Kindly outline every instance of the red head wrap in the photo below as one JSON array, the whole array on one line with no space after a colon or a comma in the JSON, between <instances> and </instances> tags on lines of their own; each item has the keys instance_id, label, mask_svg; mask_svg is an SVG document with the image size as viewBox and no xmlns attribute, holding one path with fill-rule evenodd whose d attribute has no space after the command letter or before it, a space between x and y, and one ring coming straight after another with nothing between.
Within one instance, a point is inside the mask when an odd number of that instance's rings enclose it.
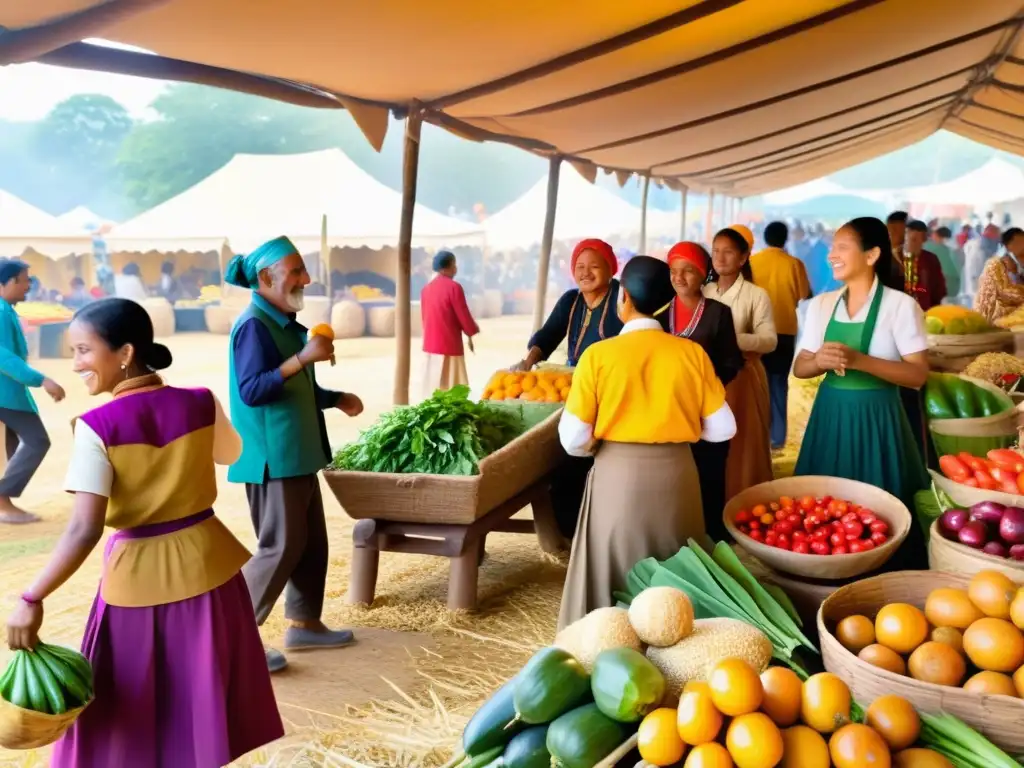
<instances>
[{"instance_id":1,"label":"red head wrap","mask_svg":"<svg viewBox=\"0 0 1024 768\"><path fill-rule=\"evenodd\" d=\"M999 240L1001 233L1000 229L996 225L992 224L988 224L983 231L983 236L988 239Z\"/></svg>"},{"instance_id":2,"label":"red head wrap","mask_svg":"<svg viewBox=\"0 0 1024 768\"><path fill-rule=\"evenodd\" d=\"M698 244L691 242L681 242L674 245L667 254L667 262L670 267L674 261L684 261L690 264L700 273L702 277L706 278L708 271L708 257L706 251Z\"/></svg>"},{"instance_id":3,"label":"red head wrap","mask_svg":"<svg viewBox=\"0 0 1024 768\"><path fill-rule=\"evenodd\" d=\"M604 241L599 239L586 239L579 242L574 249L572 255L570 265L570 269L574 274L576 264L580 255L587 250L592 250L601 256L608 265L612 276L618 272L618 263L614 251L610 245Z\"/></svg>"}]
</instances>

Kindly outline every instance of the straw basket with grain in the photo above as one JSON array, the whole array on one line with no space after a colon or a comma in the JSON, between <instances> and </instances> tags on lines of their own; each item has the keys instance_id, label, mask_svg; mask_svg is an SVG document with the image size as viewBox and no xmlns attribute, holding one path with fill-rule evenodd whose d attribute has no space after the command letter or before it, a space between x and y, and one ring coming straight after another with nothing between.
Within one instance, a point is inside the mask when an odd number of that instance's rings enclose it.
<instances>
[{"instance_id":1,"label":"straw basket with grain","mask_svg":"<svg viewBox=\"0 0 1024 768\"><path fill-rule=\"evenodd\" d=\"M928 713L946 712L960 718L1010 754L1024 754L1024 700L1004 696L969 693L958 688L923 682L878 668L863 661L840 644L832 632L838 622L847 616L858 614L873 618L884 605L891 603L908 603L922 609L930 592L939 587L968 588L969 577L933 571L905 571L880 575L842 587L825 600L818 614L817 625L825 668L845 681L857 702L865 707L882 695L896 694L910 701L918 710Z\"/></svg>"},{"instance_id":2,"label":"straw basket with grain","mask_svg":"<svg viewBox=\"0 0 1024 768\"><path fill-rule=\"evenodd\" d=\"M395 310L394 306L378 306L369 308L367 314L369 335L376 337L389 338L394 337L396 324L395 321Z\"/></svg>"},{"instance_id":3,"label":"straw basket with grain","mask_svg":"<svg viewBox=\"0 0 1024 768\"><path fill-rule=\"evenodd\" d=\"M483 316L488 318L501 316L503 313L504 300L502 292L497 289L487 289L484 293L484 312Z\"/></svg>"},{"instance_id":4,"label":"straw basket with grain","mask_svg":"<svg viewBox=\"0 0 1024 768\"><path fill-rule=\"evenodd\" d=\"M931 570L955 573L966 576L971 576L983 570L993 570L1001 572L1018 582L1024 583L1024 562L998 557L945 538L939 530L939 524L936 520L932 525L929 538L928 552L929 566Z\"/></svg>"},{"instance_id":5,"label":"straw basket with grain","mask_svg":"<svg viewBox=\"0 0 1024 768\"><path fill-rule=\"evenodd\" d=\"M329 324L331 312L330 302L330 298L323 296L306 296L304 299L304 306L302 310L297 313L296 320L302 325L307 328L312 328L321 324Z\"/></svg>"},{"instance_id":6,"label":"straw basket with grain","mask_svg":"<svg viewBox=\"0 0 1024 768\"><path fill-rule=\"evenodd\" d=\"M330 319L330 324L334 332L336 339L361 338L366 332L366 311L358 302L350 300L343 300L336 303L331 310Z\"/></svg>"},{"instance_id":7,"label":"straw basket with grain","mask_svg":"<svg viewBox=\"0 0 1024 768\"><path fill-rule=\"evenodd\" d=\"M557 467L564 457L557 433L561 407L542 422L480 461L478 474L471 476L358 472L326 470L324 476L331 490L346 513L353 519L372 519L416 523L451 524L470 524L523 491Z\"/></svg>"},{"instance_id":8,"label":"straw basket with grain","mask_svg":"<svg viewBox=\"0 0 1024 768\"><path fill-rule=\"evenodd\" d=\"M154 330L154 338L165 338L174 334L175 324L174 308L167 300L161 297L152 297L144 300L142 305L151 319Z\"/></svg>"},{"instance_id":9,"label":"straw basket with grain","mask_svg":"<svg viewBox=\"0 0 1024 768\"><path fill-rule=\"evenodd\" d=\"M894 554L909 532L912 521L911 513L902 502L890 494L872 485L848 479L819 476L803 476L786 478L759 484L743 491L728 502L723 513L725 526L736 542L764 564L777 571L814 579L845 579L868 573L882 566ZM759 543L739 531L734 522L736 514L743 509L749 509L758 504L769 504L783 496L794 498L809 496L818 498L827 496L852 502L870 510L890 525L890 539L884 544L866 552L841 555L817 555L796 553Z\"/></svg>"},{"instance_id":10,"label":"straw basket with grain","mask_svg":"<svg viewBox=\"0 0 1024 768\"><path fill-rule=\"evenodd\" d=\"M49 745L59 740L73 724L88 704L59 715L53 715L32 711L15 706L0 697L0 748L11 750L32 750Z\"/></svg>"},{"instance_id":11,"label":"straw basket with grain","mask_svg":"<svg viewBox=\"0 0 1024 768\"><path fill-rule=\"evenodd\" d=\"M1014 351L1014 339L1011 331L997 330L985 333L966 335L928 335L928 357L930 368L934 371L957 372L962 371L975 357L986 352Z\"/></svg>"},{"instance_id":12,"label":"straw basket with grain","mask_svg":"<svg viewBox=\"0 0 1024 768\"><path fill-rule=\"evenodd\" d=\"M1007 410L1001 413L986 417L930 420L929 427L937 455L955 454L964 451L976 456L984 456L990 449L1010 447L1016 440L1018 424L1022 412L1019 406L1015 407L1010 397L999 387L986 381L970 377L960 376L966 381L993 394L1006 404Z\"/></svg>"},{"instance_id":13,"label":"straw basket with grain","mask_svg":"<svg viewBox=\"0 0 1024 768\"><path fill-rule=\"evenodd\" d=\"M212 305L206 307L204 313L207 329L211 334L225 335L229 335L235 321L243 310L243 308L230 305L220 305Z\"/></svg>"}]
</instances>

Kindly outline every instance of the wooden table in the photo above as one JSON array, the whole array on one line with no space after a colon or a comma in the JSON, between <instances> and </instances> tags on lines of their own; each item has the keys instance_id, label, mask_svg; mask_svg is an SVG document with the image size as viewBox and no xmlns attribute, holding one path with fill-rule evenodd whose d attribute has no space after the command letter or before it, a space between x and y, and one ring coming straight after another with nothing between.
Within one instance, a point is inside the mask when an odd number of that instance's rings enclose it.
<instances>
[{"instance_id":1,"label":"wooden table","mask_svg":"<svg viewBox=\"0 0 1024 768\"><path fill-rule=\"evenodd\" d=\"M372 519L360 519L354 527L350 585L347 600L351 604L371 604L374 599L381 551L430 555L449 558L450 564L447 605L450 610L472 610L476 607L479 566L484 554L487 534L496 532L536 534L543 551L553 553L566 550L567 546L557 527L550 497L550 479L548 475L470 524L445 524L417 523ZM510 518L528 505L533 507L533 520Z\"/></svg>"}]
</instances>

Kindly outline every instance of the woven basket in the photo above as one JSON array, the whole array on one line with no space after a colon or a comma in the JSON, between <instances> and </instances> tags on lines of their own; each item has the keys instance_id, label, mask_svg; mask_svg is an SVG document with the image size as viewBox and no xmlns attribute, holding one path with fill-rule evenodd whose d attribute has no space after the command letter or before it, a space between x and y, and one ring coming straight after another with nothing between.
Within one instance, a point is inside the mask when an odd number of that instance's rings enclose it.
<instances>
[{"instance_id":1,"label":"woven basket","mask_svg":"<svg viewBox=\"0 0 1024 768\"><path fill-rule=\"evenodd\" d=\"M152 297L144 300L142 304L152 322L155 338L167 338L174 334L175 325L174 307L163 297Z\"/></svg>"},{"instance_id":2,"label":"woven basket","mask_svg":"<svg viewBox=\"0 0 1024 768\"><path fill-rule=\"evenodd\" d=\"M966 451L972 455L983 456L991 449L1011 447L1017 438L1017 427L1022 412L1018 406L1012 407L1002 413L986 417L930 420L929 426L936 451L939 456ZM1007 395L1001 388L987 381L965 376L960 377L978 387L990 391L1010 403Z\"/></svg>"},{"instance_id":3,"label":"woven basket","mask_svg":"<svg viewBox=\"0 0 1024 768\"><path fill-rule=\"evenodd\" d=\"M944 492L958 505L964 507L969 507L986 500L991 500L1007 506L1024 506L1024 496L991 490L985 490L964 485L953 481L933 470L929 470L935 486Z\"/></svg>"},{"instance_id":4,"label":"woven basket","mask_svg":"<svg viewBox=\"0 0 1024 768\"><path fill-rule=\"evenodd\" d=\"M244 307L240 307L222 304L209 306L205 308L204 315L207 328L210 333L222 335L229 335L235 321L244 309Z\"/></svg>"},{"instance_id":5,"label":"woven basket","mask_svg":"<svg viewBox=\"0 0 1024 768\"><path fill-rule=\"evenodd\" d=\"M983 570L993 570L998 571L1024 585L1024 562L1012 560L991 555L945 538L940 532L937 521L933 523L930 533L928 549L929 566L932 570L971 576Z\"/></svg>"},{"instance_id":6,"label":"woven basket","mask_svg":"<svg viewBox=\"0 0 1024 768\"><path fill-rule=\"evenodd\" d=\"M336 303L331 309L330 322L336 339L345 339L362 337L366 331L366 311L358 302L350 300L343 300Z\"/></svg>"},{"instance_id":7,"label":"woven basket","mask_svg":"<svg viewBox=\"0 0 1024 768\"><path fill-rule=\"evenodd\" d=\"M561 408L535 427L480 461L478 476L464 476L356 472L329 470L324 472L325 479L340 505L351 518L439 524L470 524L521 492L556 468L565 458L558 437Z\"/></svg>"},{"instance_id":8,"label":"woven basket","mask_svg":"<svg viewBox=\"0 0 1024 768\"><path fill-rule=\"evenodd\" d=\"M27 750L40 748L51 744L59 740L78 718L88 704L60 715L52 715L19 708L0 697L0 748L11 750Z\"/></svg>"},{"instance_id":9,"label":"woven basket","mask_svg":"<svg viewBox=\"0 0 1024 768\"><path fill-rule=\"evenodd\" d=\"M932 371L960 372L977 356L986 352L1013 351L1014 345L1013 333L1000 330L985 333L968 335L928 335L928 358Z\"/></svg>"},{"instance_id":10,"label":"woven basket","mask_svg":"<svg viewBox=\"0 0 1024 768\"><path fill-rule=\"evenodd\" d=\"M842 646L831 632L839 621L849 615L860 614L873 618L885 604L896 602L909 603L922 609L929 592L938 587L967 588L969 580L967 576L931 571L905 571L886 574L859 581L838 590L823 602L817 618L820 647L826 669L843 679L850 688L855 700L865 707L882 695L896 694L910 701L918 710L928 713L948 712L966 722L1004 750L1014 755L1024 753L1024 700L1003 696L966 693L963 689L922 682L869 665Z\"/></svg>"},{"instance_id":11,"label":"woven basket","mask_svg":"<svg viewBox=\"0 0 1024 768\"><path fill-rule=\"evenodd\" d=\"M820 476L801 476L766 482L747 489L731 499L726 506L723 515L726 528L737 543L764 564L777 571L807 578L836 580L852 578L878 569L894 554L909 532L912 521L911 513L897 498L878 488L858 481ZM853 502L872 511L890 525L890 540L883 545L866 552L843 555L818 555L794 553L755 541L737 529L733 518L740 510L775 501L784 496L796 498L808 495L818 497L828 496Z\"/></svg>"}]
</instances>

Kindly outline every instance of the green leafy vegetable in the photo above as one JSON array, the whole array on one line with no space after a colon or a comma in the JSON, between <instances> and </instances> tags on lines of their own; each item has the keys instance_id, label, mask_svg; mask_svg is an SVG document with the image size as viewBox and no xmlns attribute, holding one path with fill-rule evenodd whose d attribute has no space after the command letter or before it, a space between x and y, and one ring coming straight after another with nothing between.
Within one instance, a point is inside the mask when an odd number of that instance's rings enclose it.
<instances>
[{"instance_id":1,"label":"green leafy vegetable","mask_svg":"<svg viewBox=\"0 0 1024 768\"><path fill-rule=\"evenodd\" d=\"M943 713L935 715L920 713L922 724L920 739L922 744L945 756L959 768L1019 768L1022 763L1012 758L979 733L953 715Z\"/></svg>"},{"instance_id":2,"label":"green leafy vegetable","mask_svg":"<svg viewBox=\"0 0 1024 768\"><path fill-rule=\"evenodd\" d=\"M382 415L375 424L361 433L358 440L343 447L335 455L331 464L331 469L385 473L420 473L450 475L473 475L478 473L478 463L482 458L504 446L524 431L523 412L470 401L468 386L459 386L447 391L438 391L430 398L415 406L402 406Z\"/></svg>"}]
</instances>

